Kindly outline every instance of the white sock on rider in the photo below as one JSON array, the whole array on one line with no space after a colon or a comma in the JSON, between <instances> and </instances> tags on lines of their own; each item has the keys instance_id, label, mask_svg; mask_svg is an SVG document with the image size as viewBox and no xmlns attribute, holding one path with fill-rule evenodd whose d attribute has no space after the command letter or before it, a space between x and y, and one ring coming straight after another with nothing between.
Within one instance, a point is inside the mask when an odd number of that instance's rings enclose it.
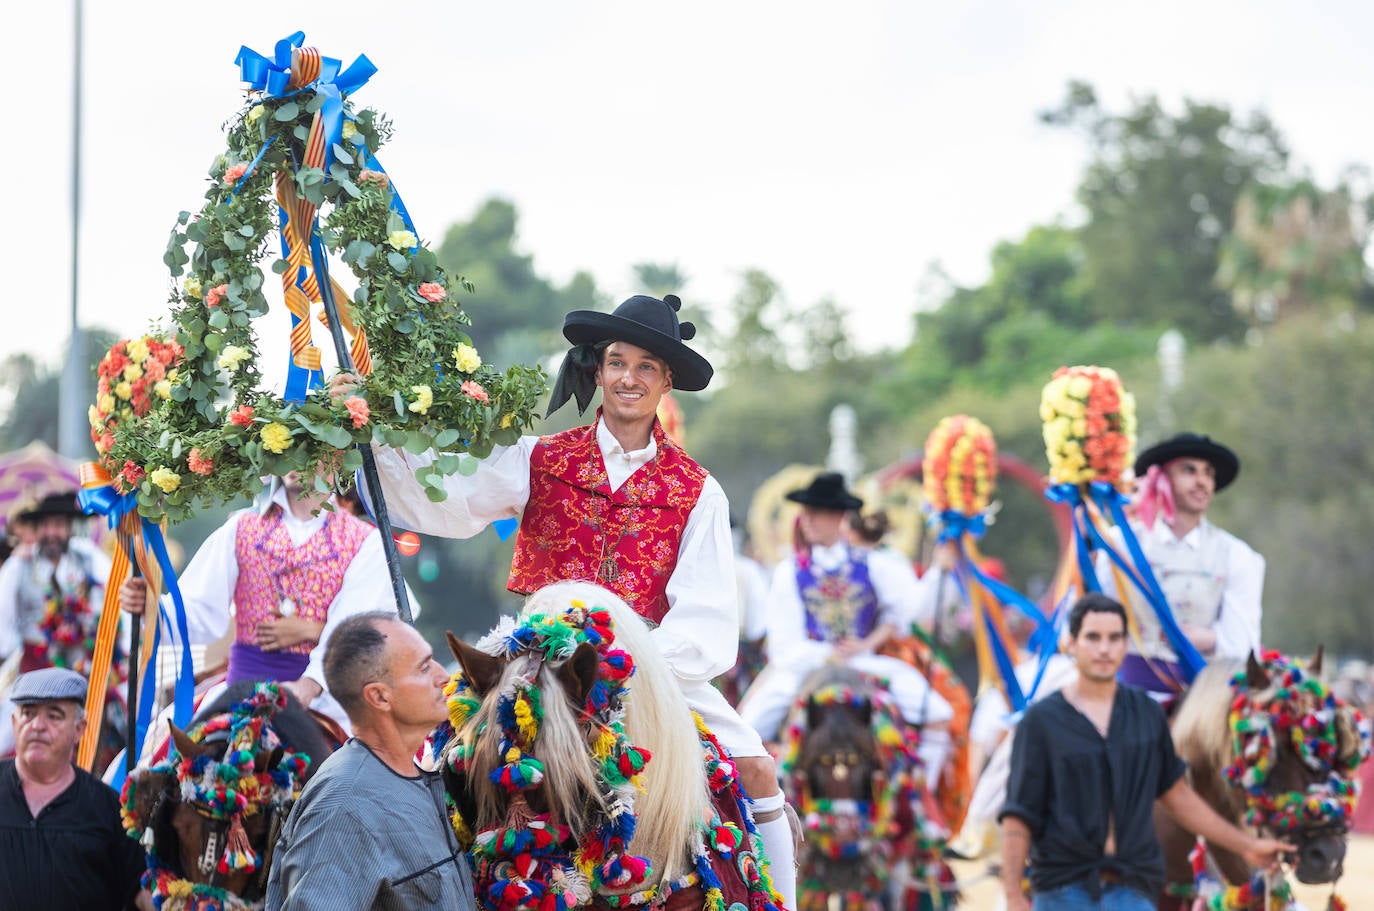
<instances>
[{"instance_id":1,"label":"white sock on rider","mask_svg":"<svg viewBox=\"0 0 1374 911\"><path fill-rule=\"evenodd\" d=\"M943 730L922 730L918 750L918 754L925 768L926 782L928 790L934 790L938 783L940 774L951 747L951 742L948 732Z\"/></svg>"},{"instance_id":2,"label":"white sock on rider","mask_svg":"<svg viewBox=\"0 0 1374 911\"><path fill-rule=\"evenodd\" d=\"M774 888L782 897L784 905L788 911L796 911L796 884L795 849L792 829L784 809L785 798L780 789L772 795L754 799L752 803L752 813L763 844L763 849L770 863L770 874ZM767 820L760 822L760 816Z\"/></svg>"}]
</instances>

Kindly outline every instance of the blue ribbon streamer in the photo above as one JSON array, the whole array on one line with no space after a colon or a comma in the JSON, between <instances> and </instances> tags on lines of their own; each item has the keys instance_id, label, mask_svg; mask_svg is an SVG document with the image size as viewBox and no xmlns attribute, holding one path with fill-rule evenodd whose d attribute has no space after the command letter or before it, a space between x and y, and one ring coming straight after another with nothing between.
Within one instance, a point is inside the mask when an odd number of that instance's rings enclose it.
<instances>
[{"instance_id":1,"label":"blue ribbon streamer","mask_svg":"<svg viewBox=\"0 0 1374 911\"><path fill-rule=\"evenodd\" d=\"M1180 627L1147 558L1126 517L1124 507L1128 501L1124 495L1105 482L1094 482L1089 489L1089 494L1102 511L1111 515L1133 560L1138 577L1144 584L1143 594L1154 609L1172 649L1176 653L1188 684L1207 663ZM1094 539L1107 553L1114 563L1126 570L1125 560L1094 528L1089 528Z\"/></svg>"},{"instance_id":2,"label":"blue ribbon streamer","mask_svg":"<svg viewBox=\"0 0 1374 911\"><path fill-rule=\"evenodd\" d=\"M173 566L160 527L145 517L139 516L144 539L156 558L176 610L175 620L182 647L180 666L174 684L173 721L183 730L189 725L193 710L195 682L186 611ZM157 656L161 645L163 626L172 624L159 598L159 609L162 620L158 625L147 667L139 669L143 676L133 742L134 756L140 756L152 718L152 710L156 695ZM123 517L138 510L136 493L121 494L110 484L99 487L78 490L78 502L85 514L106 516L109 529L115 530ZM113 785L117 790L122 784L125 773L125 764L120 762ZM137 655L129 658L132 666L137 664Z\"/></svg>"},{"instance_id":3,"label":"blue ribbon streamer","mask_svg":"<svg viewBox=\"0 0 1374 911\"><path fill-rule=\"evenodd\" d=\"M519 524L519 518L507 518L496 520L492 523L492 527L495 531L501 541L506 541L518 530Z\"/></svg>"},{"instance_id":4,"label":"blue ribbon streamer","mask_svg":"<svg viewBox=\"0 0 1374 911\"><path fill-rule=\"evenodd\" d=\"M1092 549L1101 549L1115 565L1122 569L1136 586L1158 618L1170 646L1178 657L1186 682L1190 682L1205 665L1205 661L1180 628L1124 512L1126 498L1108 482L1096 481L1086 486L1087 497L1105 514L1109 514L1121 533L1130 555L1129 561L1099 533L1087 513L1087 502L1084 498L1084 490L1077 485L1064 483L1050 487L1045 494L1048 499L1068 505L1072 510L1076 555L1085 587L1090 591L1101 592L1102 587L1090 558Z\"/></svg>"}]
</instances>

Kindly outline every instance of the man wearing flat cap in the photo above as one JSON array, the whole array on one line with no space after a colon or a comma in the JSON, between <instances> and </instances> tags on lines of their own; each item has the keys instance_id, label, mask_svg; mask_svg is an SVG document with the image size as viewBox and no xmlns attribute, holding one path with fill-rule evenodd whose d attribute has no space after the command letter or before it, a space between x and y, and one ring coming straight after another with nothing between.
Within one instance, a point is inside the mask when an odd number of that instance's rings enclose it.
<instances>
[{"instance_id":1,"label":"man wearing flat cap","mask_svg":"<svg viewBox=\"0 0 1374 911\"><path fill-rule=\"evenodd\" d=\"M1137 499L1132 527L1181 629L1202 656L1241 658L1260 647L1261 599L1265 569L1265 559L1243 541L1210 522L1205 516L1215 494L1229 486L1239 474L1240 460L1231 449L1205 435L1185 431L1144 450L1136 459ZM1166 699L1179 691L1179 681L1185 680L1157 617L1134 587L1126 595L1140 632L1140 645L1132 640L1120 678ZM1097 574L1107 595L1120 600L1109 564L1099 554Z\"/></svg>"},{"instance_id":2,"label":"man wearing flat cap","mask_svg":"<svg viewBox=\"0 0 1374 911\"><path fill-rule=\"evenodd\" d=\"M14 758L0 761L0 908L31 908L49 911L118 911L129 907L151 908L151 898L139 885L146 865L143 848L123 831L118 794L92 774L73 765L73 753L86 723L83 709L88 683L81 674L62 668L47 668L20 675L8 695L15 708L12 720L16 749Z\"/></svg>"},{"instance_id":3,"label":"man wearing flat cap","mask_svg":"<svg viewBox=\"0 0 1374 911\"><path fill-rule=\"evenodd\" d=\"M467 539L498 519L521 518L507 588L526 595L556 581L595 581L616 593L655 626L653 637L689 701L735 759L771 864L774 884L788 908L796 908L792 834L773 762L757 733L742 721L711 680L734 665L738 643L738 613L728 501L718 482L665 433L656 415L662 396L671 390L696 391L706 388L713 371L707 360L684 343L696 334L693 324L679 320L680 298L635 295L609 313L578 309L566 315L562 332L571 344L551 395L547 416L573 398L584 414L599 387L603 397L592 424L544 437L525 436L512 446L495 448L471 476L446 477L447 500L432 503L414 474L436 457L376 446L377 466L394 523L433 535Z\"/></svg>"},{"instance_id":4,"label":"man wearing flat cap","mask_svg":"<svg viewBox=\"0 0 1374 911\"><path fill-rule=\"evenodd\" d=\"M925 603L932 614L938 592L929 592L902 557L873 549L852 547L845 535L847 516L861 509L864 501L847 490L842 474L822 471L806 487L789 492L785 498L801 505L799 524L804 546L775 567L766 603L768 667L752 685L741 705L741 716L765 738L773 740L809 674L829 661L841 661L858 671L886 679L891 696L908 723L922 727L920 751L929 783L937 781L950 744L948 725L955 712L945 698L933 690L918 669L898 658L876 653L886 641L908 627Z\"/></svg>"}]
</instances>

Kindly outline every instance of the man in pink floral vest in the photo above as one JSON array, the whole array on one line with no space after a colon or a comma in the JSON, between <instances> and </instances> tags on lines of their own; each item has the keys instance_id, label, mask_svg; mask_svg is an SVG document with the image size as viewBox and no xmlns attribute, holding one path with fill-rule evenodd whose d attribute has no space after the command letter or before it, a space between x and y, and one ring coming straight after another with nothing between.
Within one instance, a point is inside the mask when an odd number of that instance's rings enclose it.
<instances>
[{"instance_id":1,"label":"man in pink floral vest","mask_svg":"<svg viewBox=\"0 0 1374 911\"><path fill-rule=\"evenodd\" d=\"M344 618L366 611L396 609L383 547L375 527L342 508L323 509L334 497L305 484L295 472L272 481L260 506L237 511L205 541L178 580L187 612L188 632L193 645L219 641L233 624L226 685L243 680L277 680L303 703L335 720L347 732L347 716L325 690L322 659L330 634ZM135 577L121 587L121 603L126 611L140 612L145 602L146 582Z\"/></svg>"},{"instance_id":2,"label":"man in pink floral vest","mask_svg":"<svg viewBox=\"0 0 1374 911\"><path fill-rule=\"evenodd\" d=\"M392 520L399 525L443 537L468 538L498 519L521 518L507 588L524 595L562 579L596 582L614 591L655 626L652 637L677 678L688 701L733 755L771 862L773 882L788 908L796 908L793 837L773 761L755 730L746 724L711 681L734 664L738 643L738 608L728 501L718 482L666 434L656 416L660 400L670 390L698 391L706 387L714 371L704 357L683 344L696 334L692 323L678 321L679 298L636 295L610 313L575 311L566 316L562 332L574 346L567 354L550 401L549 414L574 397L582 414L600 387L603 399L594 423L546 437L526 436L513 446L497 447L470 476L454 475L446 479L447 499L433 504L415 479L415 471L435 458L377 446L377 464Z\"/></svg>"}]
</instances>

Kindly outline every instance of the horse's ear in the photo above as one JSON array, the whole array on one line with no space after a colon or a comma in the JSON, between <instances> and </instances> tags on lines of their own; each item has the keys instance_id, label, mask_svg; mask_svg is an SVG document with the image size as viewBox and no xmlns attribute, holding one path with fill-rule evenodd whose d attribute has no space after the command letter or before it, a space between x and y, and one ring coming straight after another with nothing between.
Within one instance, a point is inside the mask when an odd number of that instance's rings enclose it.
<instances>
[{"instance_id":1,"label":"horse's ear","mask_svg":"<svg viewBox=\"0 0 1374 911\"><path fill-rule=\"evenodd\" d=\"M451 650L459 663L465 678L478 697L483 696L493 688L500 679L503 664L501 660L478 649L457 638L452 632L448 630L446 637Z\"/></svg>"},{"instance_id":2,"label":"horse's ear","mask_svg":"<svg viewBox=\"0 0 1374 911\"><path fill-rule=\"evenodd\" d=\"M174 723L169 721L169 726L171 738L178 753L182 758L192 758L213 751L216 747L212 744L198 743L192 739Z\"/></svg>"},{"instance_id":3,"label":"horse's ear","mask_svg":"<svg viewBox=\"0 0 1374 911\"><path fill-rule=\"evenodd\" d=\"M1308 664L1308 668L1309 674L1315 677L1320 677L1324 655L1324 644L1319 644L1314 655Z\"/></svg>"},{"instance_id":4,"label":"horse's ear","mask_svg":"<svg viewBox=\"0 0 1374 911\"><path fill-rule=\"evenodd\" d=\"M1248 687L1255 690L1263 690L1269 687L1271 678L1257 659L1252 650L1247 656L1246 679Z\"/></svg>"},{"instance_id":5,"label":"horse's ear","mask_svg":"<svg viewBox=\"0 0 1374 911\"><path fill-rule=\"evenodd\" d=\"M584 642L578 646L572 656L557 669L556 676L571 699L574 705L580 707L584 705L588 694L596 682L600 661L600 657L595 646Z\"/></svg>"}]
</instances>

